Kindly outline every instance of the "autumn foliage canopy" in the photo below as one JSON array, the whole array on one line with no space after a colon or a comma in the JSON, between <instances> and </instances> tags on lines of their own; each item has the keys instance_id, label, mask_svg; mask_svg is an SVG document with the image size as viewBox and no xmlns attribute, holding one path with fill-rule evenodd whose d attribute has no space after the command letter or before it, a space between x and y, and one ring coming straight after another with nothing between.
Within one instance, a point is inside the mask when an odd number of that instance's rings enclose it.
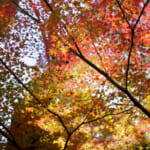
<instances>
[{"instance_id":1,"label":"autumn foliage canopy","mask_svg":"<svg viewBox=\"0 0 150 150\"><path fill-rule=\"evenodd\" d=\"M150 147L150 119L150 44L150 0L48 0L9 0L5 1L0 1L0 38L0 76L1 83L0 118L1 149L14 150L92 150L117 150L142 149ZM29 59L36 62L30 65Z\"/></svg>"}]
</instances>

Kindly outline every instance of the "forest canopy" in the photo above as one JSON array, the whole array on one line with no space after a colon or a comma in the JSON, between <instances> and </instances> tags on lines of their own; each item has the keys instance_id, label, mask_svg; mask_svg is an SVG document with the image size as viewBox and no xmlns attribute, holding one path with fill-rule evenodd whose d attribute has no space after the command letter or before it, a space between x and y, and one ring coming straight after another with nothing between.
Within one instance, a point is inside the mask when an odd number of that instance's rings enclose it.
<instances>
[{"instance_id":1,"label":"forest canopy","mask_svg":"<svg viewBox=\"0 0 150 150\"><path fill-rule=\"evenodd\" d=\"M150 63L150 0L65 0L7 0L5 1L0 1L0 95L0 137L1 139L0 148L5 150L92 150L146 149L150 148Z\"/></svg>"}]
</instances>

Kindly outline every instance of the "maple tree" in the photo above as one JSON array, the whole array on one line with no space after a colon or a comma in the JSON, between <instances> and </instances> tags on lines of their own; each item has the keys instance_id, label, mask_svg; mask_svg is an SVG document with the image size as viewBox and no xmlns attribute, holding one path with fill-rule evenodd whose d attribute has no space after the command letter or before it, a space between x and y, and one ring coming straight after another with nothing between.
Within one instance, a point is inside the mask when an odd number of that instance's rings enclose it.
<instances>
[{"instance_id":1,"label":"maple tree","mask_svg":"<svg viewBox=\"0 0 150 150\"><path fill-rule=\"evenodd\" d=\"M17 123L12 123L11 132L7 129L9 136L5 135L5 132L1 132L16 149L39 148L47 149L51 148L60 149L112 149L133 148L140 145L144 137L147 141L146 133L149 129L149 119L150 115L149 108L150 81L149 74L149 57L150 52L149 37L149 8L150 10L149 0L117 0L113 1L105 0L61 1L35 1L29 0L27 5L25 1L21 6L13 0L8 1L18 10L24 14L24 19L19 21L17 27L21 29L21 22L26 27L31 27L39 32L44 45L44 49L39 57L37 66L44 70L33 78L31 84L27 87L5 62L4 60L0 59L1 63L29 93L26 95L22 104L18 104L19 108L15 110L14 117ZM138 123L143 120L147 117L143 128L136 125L136 118ZM19 136L14 132L18 129L25 129ZM25 40L19 40L23 44L30 40L28 33ZM44 61L48 63L42 63L42 56L43 52L45 57ZM39 137L34 143L32 140L35 136ZM24 141L20 141L20 136L25 136ZM31 19L38 27L32 26ZM16 126L19 121L25 124ZM30 145L25 148L23 145ZM31 55L35 52L31 50ZM10 135L15 135L15 139ZM22 8L23 4L27 7ZM17 26L13 23L12 26Z\"/></svg>"}]
</instances>

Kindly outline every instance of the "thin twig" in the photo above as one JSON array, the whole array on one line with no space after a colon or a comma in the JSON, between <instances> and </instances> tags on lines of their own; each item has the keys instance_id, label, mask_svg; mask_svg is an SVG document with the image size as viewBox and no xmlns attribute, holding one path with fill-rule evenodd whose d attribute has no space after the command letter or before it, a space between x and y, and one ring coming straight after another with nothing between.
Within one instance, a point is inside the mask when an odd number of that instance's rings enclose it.
<instances>
[{"instance_id":1,"label":"thin twig","mask_svg":"<svg viewBox=\"0 0 150 150\"><path fill-rule=\"evenodd\" d=\"M18 5L18 3L14 0L12 0L12 3L17 7L19 11L26 15L35 21L35 22L40 23L40 21L31 15L26 11Z\"/></svg>"},{"instance_id":2,"label":"thin twig","mask_svg":"<svg viewBox=\"0 0 150 150\"><path fill-rule=\"evenodd\" d=\"M128 59L126 73L126 90L128 86L128 75L129 71L130 61L132 51L133 45L134 41L133 43L134 35L134 30L132 30L131 35L131 42L128 56Z\"/></svg>"},{"instance_id":3,"label":"thin twig","mask_svg":"<svg viewBox=\"0 0 150 150\"><path fill-rule=\"evenodd\" d=\"M95 50L95 51L97 54L100 60L103 67L106 73L106 69L101 56L100 54L100 50L99 52L96 47L92 38L91 38L92 44ZM91 35L89 36L91 37Z\"/></svg>"},{"instance_id":4,"label":"thin twig","mask_svg":"<svg viewBox=\"0 0 150 150\"><path fill-rule=\"evenodd\" d=\"M66 31L72 40L75 45L75 46L77 50L81 56L82 57L84 57L77 43L74 38L70 33L65 25L64 26L64 27Z\"/></svg>"},{"instance_id":5,"label":"thin twig","mask_svg":"<svg viewBox=\"0 0 150 150\"><path fill-rule=\"evenodd\" d=\"M124 19L125 19L127 23L130 28L131 30L132 28L132 27L129 22L122 7L119 1L120 0L116 0L122 13Z\"/></svg>"},{"instance_id":6,"label":"thin twig","mask_svg":"<svg viewBox=\"0 0 150 150\"><path fill-rule=\"evenodd\" d=\"M144 23L140 21L140 18L139 17L141 17L140 15L138 18L139 18L139 20L138 22L140 23L149 29L150 29L150 27ZM132 15L133 19L137 20L138 19L134 17L134 15L133 17ZM126 13L127 15L131 15L127 12ZM125 6L124 8L126 9ZM143 9L143 8L142 7L142 9Z\"/></svg>"},{"instance_id":7,"label":"thin twig","mask_svg":"<svg viewBox=\"0 0 150 150\"><path fill-rule=\"evenodd\" d=\"M126 104L118 103L114 103L112 104L116 105L129 106L133 106L135 105Z\"/></svg>"},{"instance_id":8,"label":"thin twig","mask_svg":"<svg viewBox=\"0 0 150 150\"><path fill-rule=\"evenodd\" d=\"M138 17L138 18L133 28L133 31L135 29L137 25L140 20L140 19L143 14L146 7L150 1L150 0L147 0L142 9L139 16Z\"/></svg>"},{"instance_id":9,"label":"thin twig","mask_svg":"<svg viewBox=\"0 0 150 150\"><path fill-rule=\"evenodd\" d=\"M88 124L99 120L104 118L108 116L112 116L117 115L128 112L131 108L126 110L125 110L118 113L112 114L114 113L110 114L112 113L108 114L106 114L102 116L95 119L91 120L88 121L83 123L84 124Z\"/></svg>"},{"instance_id":10,"label":"thin twig","mask_svg":"<svg viewBox=\"0 0 150 150\"><path fill-rule=\"evenodd\" d=\"M84 121L77 126L73 131L74 132L78 130L82 125L91 123L102 119L108 116L112 116L122 114L127 112L132 108L126 110L116 113L112 113L106 114L102 116L95 119L90 120L85 122L86 121Z\"/></svg>"}]
</instances>

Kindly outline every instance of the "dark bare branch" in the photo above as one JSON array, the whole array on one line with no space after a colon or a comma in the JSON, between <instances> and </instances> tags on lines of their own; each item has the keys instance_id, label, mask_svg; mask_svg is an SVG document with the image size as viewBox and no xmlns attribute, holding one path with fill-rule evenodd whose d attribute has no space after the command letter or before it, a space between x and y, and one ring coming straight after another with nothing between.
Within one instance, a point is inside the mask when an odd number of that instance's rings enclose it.
<instances>
[{"instance_id":1,"label":"dark bare branch","mask_svg":"<svg viewBox=\"0 0 150 150\"><path fill-rule=\"evenodd\" d=\"M128 88L125 88L120 85L112 78L105 72L99 68L94 64L82 55L81 56L82 52L81 54L76 52L74 49L70 48L68 49L72 52L82 60L94 69L101 74L109 81L117 88L127 95L137 108L138 108L149 117L150 117L150 112L139 103L141 102L137 102L139 101L133 96L131 94L127 89ZM131 29L132 32L131 33L133 32L134 34L134 29L133 31L132 28L128 20L127 19L125 14L123 10L119 1L120 0L116 0L123 14L124 18ZM128 65L130 64L130 60L133 44L133 43L132 41L130 47L130 51L129 55L130 55L128 58ZM80 48L78 46L78 51L81 52ZM125 74L128 74L128 71L126 71L127 73ZM133 37L135 35L133 34L132 34ZM66 46L65 42L64 45L65 46ZM126 70L129 70L129 66L128 69Z\"/></svg>"},{"instance_id":2,"label":"dark bare branch","mask_svg":"<svg viewBox=\"0 0 150 150\"><path fill-rule=\"evenodd\" d=\"M150 1L150 0L147 0L142 9L139 16L138 17L138 18L133 28L133 30L134 30L139 22L141 17L143 14L145 9Z\"/></svg>"},{"instance_id":3,"label":"dark bare branch","mask_svg":"<svg viewBox=\"0 0 150 150\"><path fill-rule=\"evenodd\" d=\"M64 128L68 135L69 133L70 135L69 131L65 125L61 117L59 117L61 116L47 108L38 98L34 95L28 87L26 87L26 86L16 75L6 64L0 57L0 61L3 65L14 77L18 82L19 83L25 88L23 89L27 89L25 90L29 92L29 93L34 99L37 103L41 105L41 107L45 108L47 111L57 117Z\"/></svg>"},{"instance_id":4,"label":"dark bare branch","mask_svg":"<svg viewBox=\"0 0 150 150\"><path fill-rule=\"evenodd\" d=\"M134 38L134 31L138 23L139 22L142 15L144 11L144 10L148 4L150 0L148 0L144 5L137 20L132 30L132 27L131 30L131 42L129 52L127 65L126 74L126 88L127 90L128 82L128 75L130 64L131 55L133 47L134 41L133 42ZM120 2L118 0L116 1Z\"/></svg>"},{"instance_id":5,"label":"dark bare branch","mask_svg":"<svg viewBox=\"0 0 150 150\"><path fill-rule=\"evenodd\" d=\"M134 105L138 108L149 117L150 117L150 112L139 103L137 99L133 96L132 95L128 90L120 85L114 80L105 72L99 68L94 64L86 58L79 55L76 51L71 48L68 49L81 59L87 64L93 68L94 69L101 74L109 81L117 88L128 96L130 100L134 103Z\"/></svg>"},{"instance_id":6,"label":"dark bare branch","mask_svg":"<svg viewBox=\"0 0 150 150\"><path fill-rule=\"evenodd\" d=\"M0 124L3 128L3 130L4 128L11 137L13 141L16 141L11 131L1 122L0 123Z\"/></svg>"},{"instance_id":7,"label":"dark bare branch","mask_svg":"<svg viewBox=\"0 0 150 150\"><path fill-rule=\"evenodd\" d=\"M15 6L17 10L18 10L29 17L35 21L35 22L40 23L40 21L31 15L26 11L18 5L18 3L14 0L11 1L14 6L14 8Z\"/></svg>"},{"instance_id":8,"label":"dark bare branch","mask_svg":"<svg viewBox=\"0 0 150 150\"><path fill-rule=\"evenodd\" d=\"M6 138L7 138L7 139L12 145L13 146L16 148L18 149L16 150L21 150L20 146L19 146L15 140L10 138L4 131L3 132L1 128L0 130L0 134Z\"/></svg>"},{"instance_id":9,"label":"dark bare branch","mask_svg":"<svg viewBox=\"0 0 150 150\"><path fill-rule=\"evenodd\" d=\"M91 120L85 122L85 121L86 120L82 121L83 122L79 124L72 132L68 137L67 139L63 150L65 150L67 147L67 145L73 133L77 131L82 125L91 123L102 119L108 116L112 116L121 114L126 113L131 109L127 109L129 110L125 110L117 113L112 114L114 113L106 114L104 115L95 119Z\"/></svg>"},{"instance_id":10,"label":"dark bare branch","mask_svg":"<svg viewBox=\"0 0 150 150\"><path fill-rule=\"evenodd\" d=\"M129 109L116 113L114 113L106 114L102 116L95 119L84 122L82 123L84 124L88 124L102 119L108 116L112 116L121 114L126 113L131 110Z\"/></svg>"},{"instance_id":11,"label":"dark bare branch","mask_svg":"<svg viewBox=\"0 0 150 150\"><path fill-rule=\"evenodd\" d=\"M119 5L119 7L122 13L123 17L127 23L131 30L132 28L132 27L129 22L122 7L119 1L120 0L116 0L118 5Z\"/></svg>"},{"instance_id":12,"label":"dark bare branch","mask_svg":"<svg viewBox=\"0 0 150 150\"><path fill-rule=\"evenodd\" d=\"M53 12L53 8L51 6L48 2L47 0L43 0L50 10L52 12Z\"/></svg>"},{"instance_id":13,"label":"dark bare branch","mask_svg":"<svg viewBox=\"0 0 150 150\"><path fill-rule=\"evenodd\" d=\"M128 86L128 76L130 63L131 56L133 45L134 41L133 43L134 37L134 30L132 30L131 35L131 42L128 56L128 59L126 73L126 90Z\"/></svg>"},{"instance_id":14,"label":"dark bare branch","mask_svg":"<svg viewBox=\"0 0 150 150\"><path fill-rule=\"evenodd\" d=\"M69 32L66 27L63 27L67 30L66 31L72 40L75 45L76 48L80 56L81 55L83 57L84 57L77 43L74 38Z\"/></svg>"}]
</instances>

